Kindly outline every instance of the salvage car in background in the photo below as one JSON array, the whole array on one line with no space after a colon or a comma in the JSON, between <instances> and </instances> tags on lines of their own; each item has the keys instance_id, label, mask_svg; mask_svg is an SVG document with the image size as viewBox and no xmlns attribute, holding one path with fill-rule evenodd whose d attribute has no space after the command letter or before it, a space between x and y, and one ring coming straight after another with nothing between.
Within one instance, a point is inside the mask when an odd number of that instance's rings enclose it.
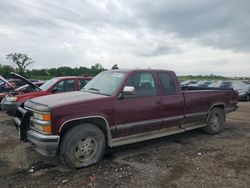
<instances>
[{"instance_id":1,"label":"salvage car in background","mask_svg":"<svg viewBox=\"0 0 250 188\"><path fill-rule=\"evenodd\" d=\"M1 80L0 85L0 101L1 101L5 94L6 93L13 91L16 89L12 83L11 83L3 77L1 75L0 77L0 82Z\"/></svg>"},{"instance_id":2,"label":"salvage car in background","mask_svg":"<svg viewBox=\"0 0 250 188\"><path fill-rule=\"evenodd\" d=\"M7 114L11 116L15 114L17 107L26 100L29 99L36 97L41 96L57 93L75 91L77 91L81 89L86 85L88 81L92 79L92 77L74 76L57 77L50 80L45 83L41 86L39 87L35 85L28 80L19 75L19 78L23 80L25 82L32 88L33 88L33 92L15 95L7 95L3 98L1 102L1 106L2 110L6 111Z\"/></svg>"},{"instance_id":3,"label":"salvage car in background","mask_svg":"<svg viewBox=\"0 0 250 188\"><path fill-rule=\"evenodd\" d=\"M237 82L239 83L235 83L231 86L235 89L233 90L237 90L239 94L239 99L242 101L250 101L250 84L248 84L245 82Z\"/></svg>"},{"instance_id":4,"label":"salvage car in background","mask_svg":"<svg viewBox=\"0 0 250 188\"><path fill-rule=\"evenodd\" d=\"M232 81L231 81L217 80L219 81L215 81L208 85L208 87L215 88L232 88Z\"/></svg>"},{"instance_id":5,"label":"salvage car in background","mask_svg":"<svg viewBox=\"0 0 250 188\"><path fill-rule=\"evenodd\" d=\"M33 89L23 81L19 79L12 79L6 80L4 77L0 76L0 103L2 99L5 95L15 95L23 93L25 93L33 91ZM35 85L40 86L44 83L44 81L30 80L29 81L34 83ZM15 73L11 73L11 75L16 77L21 76Z\"/></svg>"},{"instance_id":6,"label":"salvage car in background","mask_svg":"<svg viewBox=\"0 0 250 188\"><path fill-rule=\"evenodd\" d=\"M148 69L150 70L119 70L105 71L99 74L88 83L82 91L71 92L40 97L28 100L24 104L19 107L14 119L20 134L20 139L26 142L30 142L35 149L44 155L49 156L54 156L59 153L62 162L71 167L84 167L95 163L101 160L107 147L114 147L175 134L195 129L201 128L208 134L219 134L223 129L223 124L226 118L225 114L237 109L238 93L232 89L216 89L197 90L191 87L186 91L182 91L174 71Z\"/></svg>"}]
</instances>

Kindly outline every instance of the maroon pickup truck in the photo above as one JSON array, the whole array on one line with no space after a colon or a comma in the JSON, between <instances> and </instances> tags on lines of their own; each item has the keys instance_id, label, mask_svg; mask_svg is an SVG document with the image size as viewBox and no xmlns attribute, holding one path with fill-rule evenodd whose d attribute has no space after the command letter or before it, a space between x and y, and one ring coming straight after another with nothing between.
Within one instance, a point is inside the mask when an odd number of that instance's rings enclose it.
<instances>
[{"instance_id":1,"label":"maroon pickup truck","mask_svg":"<svg viewBox=\"0 0 250 188\"><path fill-rule=\"evenodd\" d=\"M60 155L61 161L71 167L84 167L95 163L101 160L107 147L115 147L183 132L200 128L205 132L209 134L217 134L222 131L225 118L225 114L237 109L238 93L231 89L223 90L219 89L187 88L183 92L180 86L176 76L174 72L165 70L153 70L115 70L102 72L89 82L81 91L57 94L35 98L26 101L23 105L18 108L18 112L14 119L19 130L21 140L32 144L35 149L44 155L51 156Z\"/></svg>"}]
</instances>

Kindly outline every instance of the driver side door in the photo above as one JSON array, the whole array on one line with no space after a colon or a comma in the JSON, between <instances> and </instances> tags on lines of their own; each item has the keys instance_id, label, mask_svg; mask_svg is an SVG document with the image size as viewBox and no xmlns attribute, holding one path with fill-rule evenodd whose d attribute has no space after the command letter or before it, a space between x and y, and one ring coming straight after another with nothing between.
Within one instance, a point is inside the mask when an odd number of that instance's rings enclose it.
<instances>
[{"instance_id":1,"label":"driver side door","mask_svg":"<svg viewBox=\"0 0 250 188\"><path fill-rule=\"evenodd\" d=\"M136 134L148 131L159 129L162 127L163 122L161 118L161 113L159 113L162 109L161 101L161 97L159 95L159 89L154 74L150 72L136 72L130 76L124 86L128 86L136 88L133 95L127 95L129 96L124 95L121 99L117 99L115 102L115 133L114 137L121 137L129 135Z\"/></svg>"}]
</instances>

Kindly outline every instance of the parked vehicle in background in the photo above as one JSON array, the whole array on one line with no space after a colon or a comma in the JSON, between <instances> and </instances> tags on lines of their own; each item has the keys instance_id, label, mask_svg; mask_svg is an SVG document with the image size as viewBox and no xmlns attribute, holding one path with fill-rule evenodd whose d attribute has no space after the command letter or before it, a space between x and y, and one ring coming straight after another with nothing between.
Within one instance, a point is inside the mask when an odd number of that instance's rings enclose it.
<instances>
[{"instance_id":1,"label":"parked vehicle in background","mask_svg":"<svg viewBox=\"0 0 250 188\"><path fill-rule=\"evenodd\" d=\"M250 84L246 84L245 82L239 82L241 83L237 82L239 83L235 83L231 86L235 89L233 90L237 90L239 94L239 99L242 101L250 101Z\"/></svg>"},{"instance_id":2,"label":"parked vehicle in background","mask_svg":"<svg viewBox=\"0 0 250 188\"><path fill-rule=\"evenodd\" d=\"M232 81L228 81L218 80L219 81L212 82L212 83L208 85L208 87L215 88L232 88Z\"/></svg>"},{"instance_id":3,"label":"parked vehicle in background","mask_svg":"<svg viewBox=\"0 0 250 188\"><path fill-rule=\"evenodd\" d=\"M33 90L31 89L33 88L25 86L26 84L26 82L25 82L20 79L12 79L6 80L4 77L0 76L0 103L2 99L6 94L14 94L25 93ZM35 83L35 85L40 86L44 83L44 81L32 80L28 80L31 82ZM21 76L15 73L9 73L13 76L16 77Z\"/></svg>"},{"instance_id":4,"label":"parked vehicle in background","mask_svg":"<svg viewBox=\"0 0 250 188\"><path fill-rule=\"evenodd\" d=\"M25 82L32 88L33 88L33 92L26 93L20 94L13 94L7 95L3 98L1 102L1 106L2 110L6 111L7 114L11 116L15 114L17 107L26 100L29 99L36 97L41 96L58 93L65 92L73 91L77 91L84 87L88 81L92 79L91 77L72 76L58 77L52 79L48 81L41 86L39 87L35 85L26 79L22 77L19 75L21 79Z\"/></svg>"},{"instance_id":5,"label":"parked vehicle in background","mask_svg":"<svg viewBox=\"0 0 250 188\"><path fill-rule=\"evenodd\" d=\"M12 83L5 79L4 77L0 76L1 83L0 84L0 93L8 92L14 90L15 90L16 87L13 86L17 86L12 82Z\"/></svg>"},{"instance_id":6,"label":"parked vehicle in background","mask_svg":"<svg viewBox=\"0 0 250 188\"><path fill-rule=\"evenodd\" d=\"M195 83L188 84L188 86L195 87L208 87L208 85L212 83L212 81L202 80L203 81L198 81Z\"/></svg>"},{"instance_id":7,"label":"parked vehicle in background","mask_svg":"<svg viewBox=\"0 0 250 188\"><path fill-rule=\"evenodd\" d=\"M183 86L187 86L191 84L195 84L199 81L193 80L186 80L180 83L182 84L179 85Z\"/></svg>"},{"instance_id":8,"label":"parked vehicle in background","mask_svg":"<svg viewBox=\"0 0 250 188\"><path fill-rule=\"evenodd\" d=\"M25 93L32 92L34 91L33 87L32 87L28 84L26 84L22 86L15 89L16 94L20 95L21 94ZM32 83L38 87L42 86L45 82L46 81L36 81L38 82L34 82Z\"/></svg>"},{"instance_id":9,"label":"parked vehicle in background","mask_svg":"<svg viewBox=\"0 0 250 188\"><path fill-rule=\"evenodd\" d=\"M102 72L89 82L82 91L65 93L34 98L26 101L23 105L19 107L14 120L20 132L20 140L32 143L35 149L44 155L49 156L54 156L59 153L62 162L71 167L85 167L100 161L107 147L114 147L184 132L189 130L201 128L208 134L218 134L222 131L226 113L236 110L238 99L238 93L232 89L215 89L197 90L189 88L187 91L182 91L180 85L174 72L165 70L115 70Z\"/></svg>"}]
</instances>

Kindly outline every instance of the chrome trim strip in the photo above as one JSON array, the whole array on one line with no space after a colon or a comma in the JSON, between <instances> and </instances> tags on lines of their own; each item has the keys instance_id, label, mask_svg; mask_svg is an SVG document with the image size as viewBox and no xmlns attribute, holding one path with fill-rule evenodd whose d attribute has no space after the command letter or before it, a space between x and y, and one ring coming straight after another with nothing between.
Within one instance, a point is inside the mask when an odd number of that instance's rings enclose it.
<instances>
[{"instance_id":1,"label":"chrome trim strip","mask_svg":"<svg viewBox=\"0 0 250 188\"><path fill-rule=\"evenodd\" d=\"M177 127L175 128L169 128L157 130L152 131L148 132L145 132L128 136L118 138L114 139L113 138L112 147L115 147L123 145L130 144L147 140L158 138L162 137L179 133L185 132L185 129L182 129Z\"/></svg>"},{"instance_id":2,"label":"chrome trim strip","mask_svg":"<svg viewBox=\"0 0 250 188\"><path fill-rule=\"evenodd\" d=\"M150 124L163 122L163 119L161 118L157 118L159 119L148 120L135 122L122 124L115 125L115 129L118 130L126 129L136 126L145 125Z\"/></svg>"},{"instance_id":3,"label":"chrome trim strip","mask_svg":"<svg viewBox=\"0 0 250 188\"><path fill-rule=\"evenodd\" d=\"M198 113L190 113L185 115L185 117L187 117L200 116L207 115L209 113L207 112L200 112Z\"/></svg>"},{"instance_id":4,"label":"chrome trim strip","mask_svg":"<svg viewBox=\"0 0 250 188\"><path fill-rule=\"evenodd\" d=\"M175 116L171 117L163 118L163 121L170 121L175 120L182 119L186 116L182 115L178 115L180 116Z\"/></svg>"},{"instance_id":5,"label":"chrome trim strip","mask_svg":"<svg viewBox=\"0 0 250 188\"><path fill-rule=\"evenodd\" d=\"M36 124L44 126L45 125L50 125L51 123L51 121L45 121L37 119L33 117L31 117L30 120L32 123L36 123Z\"/></svg>"},{"instance_id":6,"label":"chrome trim strip","mask_svg":"<svg viewBox=\"0 0 250 188\"><path fill-rule=\"evenodd\" d=\"M115 125L115 129L118 130L120 130L130 128L134 126L146 125L145 126L148 124L158 123L162 122L163 123L167 121L178 120L184 118L184 115L179 115L181 116L176 116L163 118L159 118L150 120L141 121L129 123Z\"/></svg>"},{"instance_id":7,"label":"chrome trim strip","mask_svg":"<svg viewBox=\"0 0 250 188\"><path fill-rule=\"evenodd\" d=\"M28 136L32 136L37 140L47 141L45 140L52 141L50 140L58 141L59 143L60 137L61 136L55 135L46 135L39 133L35 131L29 131L27 132Z\"/></svg>"},{"instance_id":8,"label":"chrome trim strip","mask_svg":"<svg viewBox=\"0 0 250 188\"><path fill-rule=\"evenodd\" d=\"M108 145L111 146L112 146L112 138L109 124L106 118L102 116L84 116L86 117L81 117L70 119L66 121L60 126L59 133L60 133L64 125L70 122L77 120L89 119L94 118L100 118L104 120L105 122L106 128L108 135L107 134L108 141Z\"/></svg>"}]
</instances>

